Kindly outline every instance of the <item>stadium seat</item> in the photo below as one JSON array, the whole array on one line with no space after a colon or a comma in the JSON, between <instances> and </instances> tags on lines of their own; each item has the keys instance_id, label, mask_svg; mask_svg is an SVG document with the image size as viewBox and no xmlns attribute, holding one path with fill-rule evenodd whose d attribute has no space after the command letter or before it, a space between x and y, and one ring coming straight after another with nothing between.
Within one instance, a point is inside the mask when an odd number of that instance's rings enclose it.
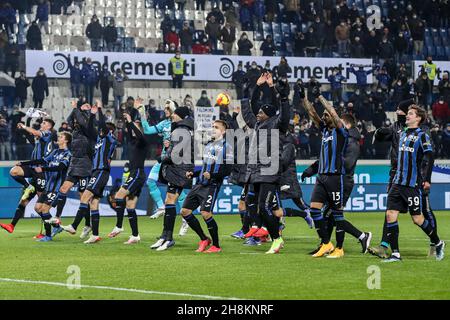
<instances>
[{"instance_id":1,"label":"stadium seat","mask_svg":"<svg viewBox=\"0 0 450 320\"><path fill-rule=\"evenodd\" d=\"M447 59L449 59L450 61L450 46L446 46L445 48L445 52Z\"/></svg>"},{"instance_id":2,"label":"stadium seat","mask_svg":"<svg viewBox=\"0 0 450 320\"><path fill-rule=\"evenodd\" d=\"M280 24L276 23L272 23L272 32L275 33L281 33L281 28Z\"/></svg>"},{"instance_id":3,"label":"stadium seat","mask_svg":"<svg viewBox=\"0 0 450 320\"><path fill-rule=\"evenodd\" d=\"M435 47L433 46L426 46L426 55L429 55L434 56L436 54Z\"/></svg>"},{"instance_id":4,"label":"stadium seat","mask_svg":"<svg viewBox=\"0 0 450 320\"><path fill-rule=\"evenodd\" d=\"M443 47L441 46L436 46L436 60L440 60L445 59L445 51Z\"/></svg>"}]
</instances>

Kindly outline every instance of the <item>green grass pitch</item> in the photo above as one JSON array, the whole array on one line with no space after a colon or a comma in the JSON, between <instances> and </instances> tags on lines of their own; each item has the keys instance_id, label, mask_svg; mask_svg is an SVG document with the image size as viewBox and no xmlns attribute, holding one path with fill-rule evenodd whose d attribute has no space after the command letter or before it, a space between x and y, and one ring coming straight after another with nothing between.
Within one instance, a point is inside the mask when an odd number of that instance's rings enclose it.
<instances>
[{"instance_id":1,"label":"green grass pitch","mask_svg":"<svg viewBox=\"0 0 450 320\"><path fill-rule=\"evenodd\" d=\"M129 227L125 218L125 232L115 239L106 239L95 245L84 245L77 236L59 234L52 243L37 243L32 238L39 230L38 219L21 220L12 235L0 229L0 299L212 299L216 298L271 299L450 299L450 212L437 212L439 235L448 242L448 255L441 263L427 257L428 239L418 227L414 225L408 215L400 215L400 247L403 259L402 263L384 264L378 258L360 253L360 245L350 235L346 235L345 258L336 260L323 258L315 259L306 254L318 244L316 232L309 229L302 218L287 218L287 227L284 233L285 247L279 255L264 255L270 244L254 247L243 246L241 241L228 236L239 227L239 216L217 215L223 253L211 255L194 252L198 239L191 229L186 237L175 236L176 246L167 251L157 252L148 249L161 230L162 219L151 220L147 217L139 217L141 243L132 247L123 245L129 234ZM345 214L349 220L361 229L373 232L373 245L380 241L383 217L380 213ZM71 275L67 273L67 268L72 265L79 266L82 289L69 289L65 284ZM368 278L372 275L370 266L378 266L380 271L380 289L367 289ZM105 236L113 227L115 218L101 218L101 236ZM9 282L4 279L27 280L32 282ZM177 218L176 233L181 219ZM65 223L71 222L71 218L65 218Z\"/></svg>"}]
</instances>

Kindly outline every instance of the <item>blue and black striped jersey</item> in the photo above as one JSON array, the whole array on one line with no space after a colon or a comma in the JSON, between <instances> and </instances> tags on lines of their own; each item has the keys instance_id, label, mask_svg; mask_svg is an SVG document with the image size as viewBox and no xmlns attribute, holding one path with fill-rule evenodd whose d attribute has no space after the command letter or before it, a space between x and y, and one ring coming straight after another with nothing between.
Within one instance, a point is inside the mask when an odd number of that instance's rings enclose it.
<instances>
[{"instance_id":1,"label":"blue and black striped jersey","mask_svg":"<svg viewBox=\"0 0 450 320\"><path fill-rule=\"evenodd\" d=\"M41 130L40 133L41 133L41 137L35 139L35 145L31 156L31 160L38 160L42 159L53 151L55 147L54 139L54 135L52 131L46 130L47 131Z\"/></svg>"},{"instance_id":2,"label":"blue and black striped jersey","mask_svg":"<svg viewBox=\"0 0 450 320\"><path fill-rule=\"evenodd\" d=\"M433 151L431 141L429 137L420 127L416 129L407 129L400 134L397 164L396 172L393 181L393 183L405 186L413 187L421 185L422 181L422 176L421 169L423 157L425 153Z\"/></svg>"},{"instance_id":3,"label":"blue and black striped jersey","mask_svg":"<svg viewBox=\"0 0 450 320\"><path fill-rule=\"evenodd\" d=\"M322 140L320 153L319 158L319 174L345 174L344 157L346 147L349 135L348 131L344 127L338 128L329 129L323 125L321 126L322 132Z\"/></svg>"},{"instance_id":4,"label":"blue and black striped jersey","mask_svg":"<svg viewBox=\"0 0 450 320\"><path fill-rule=\"evenodd\" d=\"M95 147L95 153L93 159L93 166L92 170L110 170L110 160L112 159L115 149L117 145L117 141L113 134L110 131L107 135L103 136L98 135L97 140Z\"/></svg>"},{"instance_id":5,"label":"blue and black striped jersey","mask_svg":"<svg viewBox=\"0 0 450 320\"><path fill-rule=\"evenodd\" d=\"M65 180L70 161L72 156L70 151L67 149L56 149L42 159L46 164L42 167L45 174L46 180L46 191L57 191Z\"/></svg>"},{"instance_id":6,"label":"blue and black striped jersey","mask_svg":"<svg viewBox=\"0 0 450 320\"><path fill-rule=\"evenodd\" d=\"M203 164L197 182L198 184L207 185L213 183L221 184L224 178L230 174L233 161L233 151L231 147L227 144L225 138L217 141L212 141L206 145L204 150L203 157ZM205 172L209 172L211 177L210 179L206 179L202 176Z\"/></svg>"}]
</instances>

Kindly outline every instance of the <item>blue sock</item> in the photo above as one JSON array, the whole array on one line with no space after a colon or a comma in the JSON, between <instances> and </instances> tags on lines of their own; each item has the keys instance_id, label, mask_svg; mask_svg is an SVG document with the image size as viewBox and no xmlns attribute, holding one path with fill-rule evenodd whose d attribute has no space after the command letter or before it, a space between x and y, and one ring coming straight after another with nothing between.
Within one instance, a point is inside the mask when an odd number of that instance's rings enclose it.
<instances>
[{"instance_id":1,"label":"blue sock","mask_svg":"<svg viewBox=\"0 0 450 320\"><path fill-rule=\"evenodd\" d=\"M160 208L164 207L164 204L161 193L155 181L150 179L148 179L147 183L149 190L150 195L153 200L156 204L157 208Z\"/></svg>"},{"instance_id":2,"label":"blue sock","mask_svg":"<svg viewBox=\"0 0 450 320\"><path fill-rule=\"evenodd\" d=\"M93 210L92 209L91 214L92 233L94 236L98 236L99 234L99 221L100 219L99 210Z\"/></svg>"}]
</instances>

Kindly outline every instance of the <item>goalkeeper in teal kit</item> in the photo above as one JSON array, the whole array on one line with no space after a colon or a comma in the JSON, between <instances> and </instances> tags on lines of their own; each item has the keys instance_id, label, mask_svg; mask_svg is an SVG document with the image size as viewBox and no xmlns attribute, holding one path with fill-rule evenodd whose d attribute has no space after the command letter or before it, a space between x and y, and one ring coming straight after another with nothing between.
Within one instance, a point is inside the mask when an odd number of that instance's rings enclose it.
<instances>
[{"instance_id":1,"label":"goalkeeper in teal kit","mask_svg":"<svg viewBox=\"0 0 450 320\"><path fill-rule=\"evenodd\" d=\"M166 141L170 141L171 127L171 116L177 107L177 105L174 101L167 99L164 106L165 119L157 124L152 126L148 123L144 108L142 106L138 109L140 113L144 132L147 135L158 134L163 138L163 143L161 156L164 156L166 152L166 148L164 144ZM155 219L165 214L164 202L160 191L157 185L158 178L161 164L158 161L152 168L148 177L147 183L150 195L157 207L154 213L150 218ZM186 234L188 227L184 220L180 231L180 235ZM182 204L185 197L184 191L178 199L179 203Z\"/></svg>"}]
</instances>

